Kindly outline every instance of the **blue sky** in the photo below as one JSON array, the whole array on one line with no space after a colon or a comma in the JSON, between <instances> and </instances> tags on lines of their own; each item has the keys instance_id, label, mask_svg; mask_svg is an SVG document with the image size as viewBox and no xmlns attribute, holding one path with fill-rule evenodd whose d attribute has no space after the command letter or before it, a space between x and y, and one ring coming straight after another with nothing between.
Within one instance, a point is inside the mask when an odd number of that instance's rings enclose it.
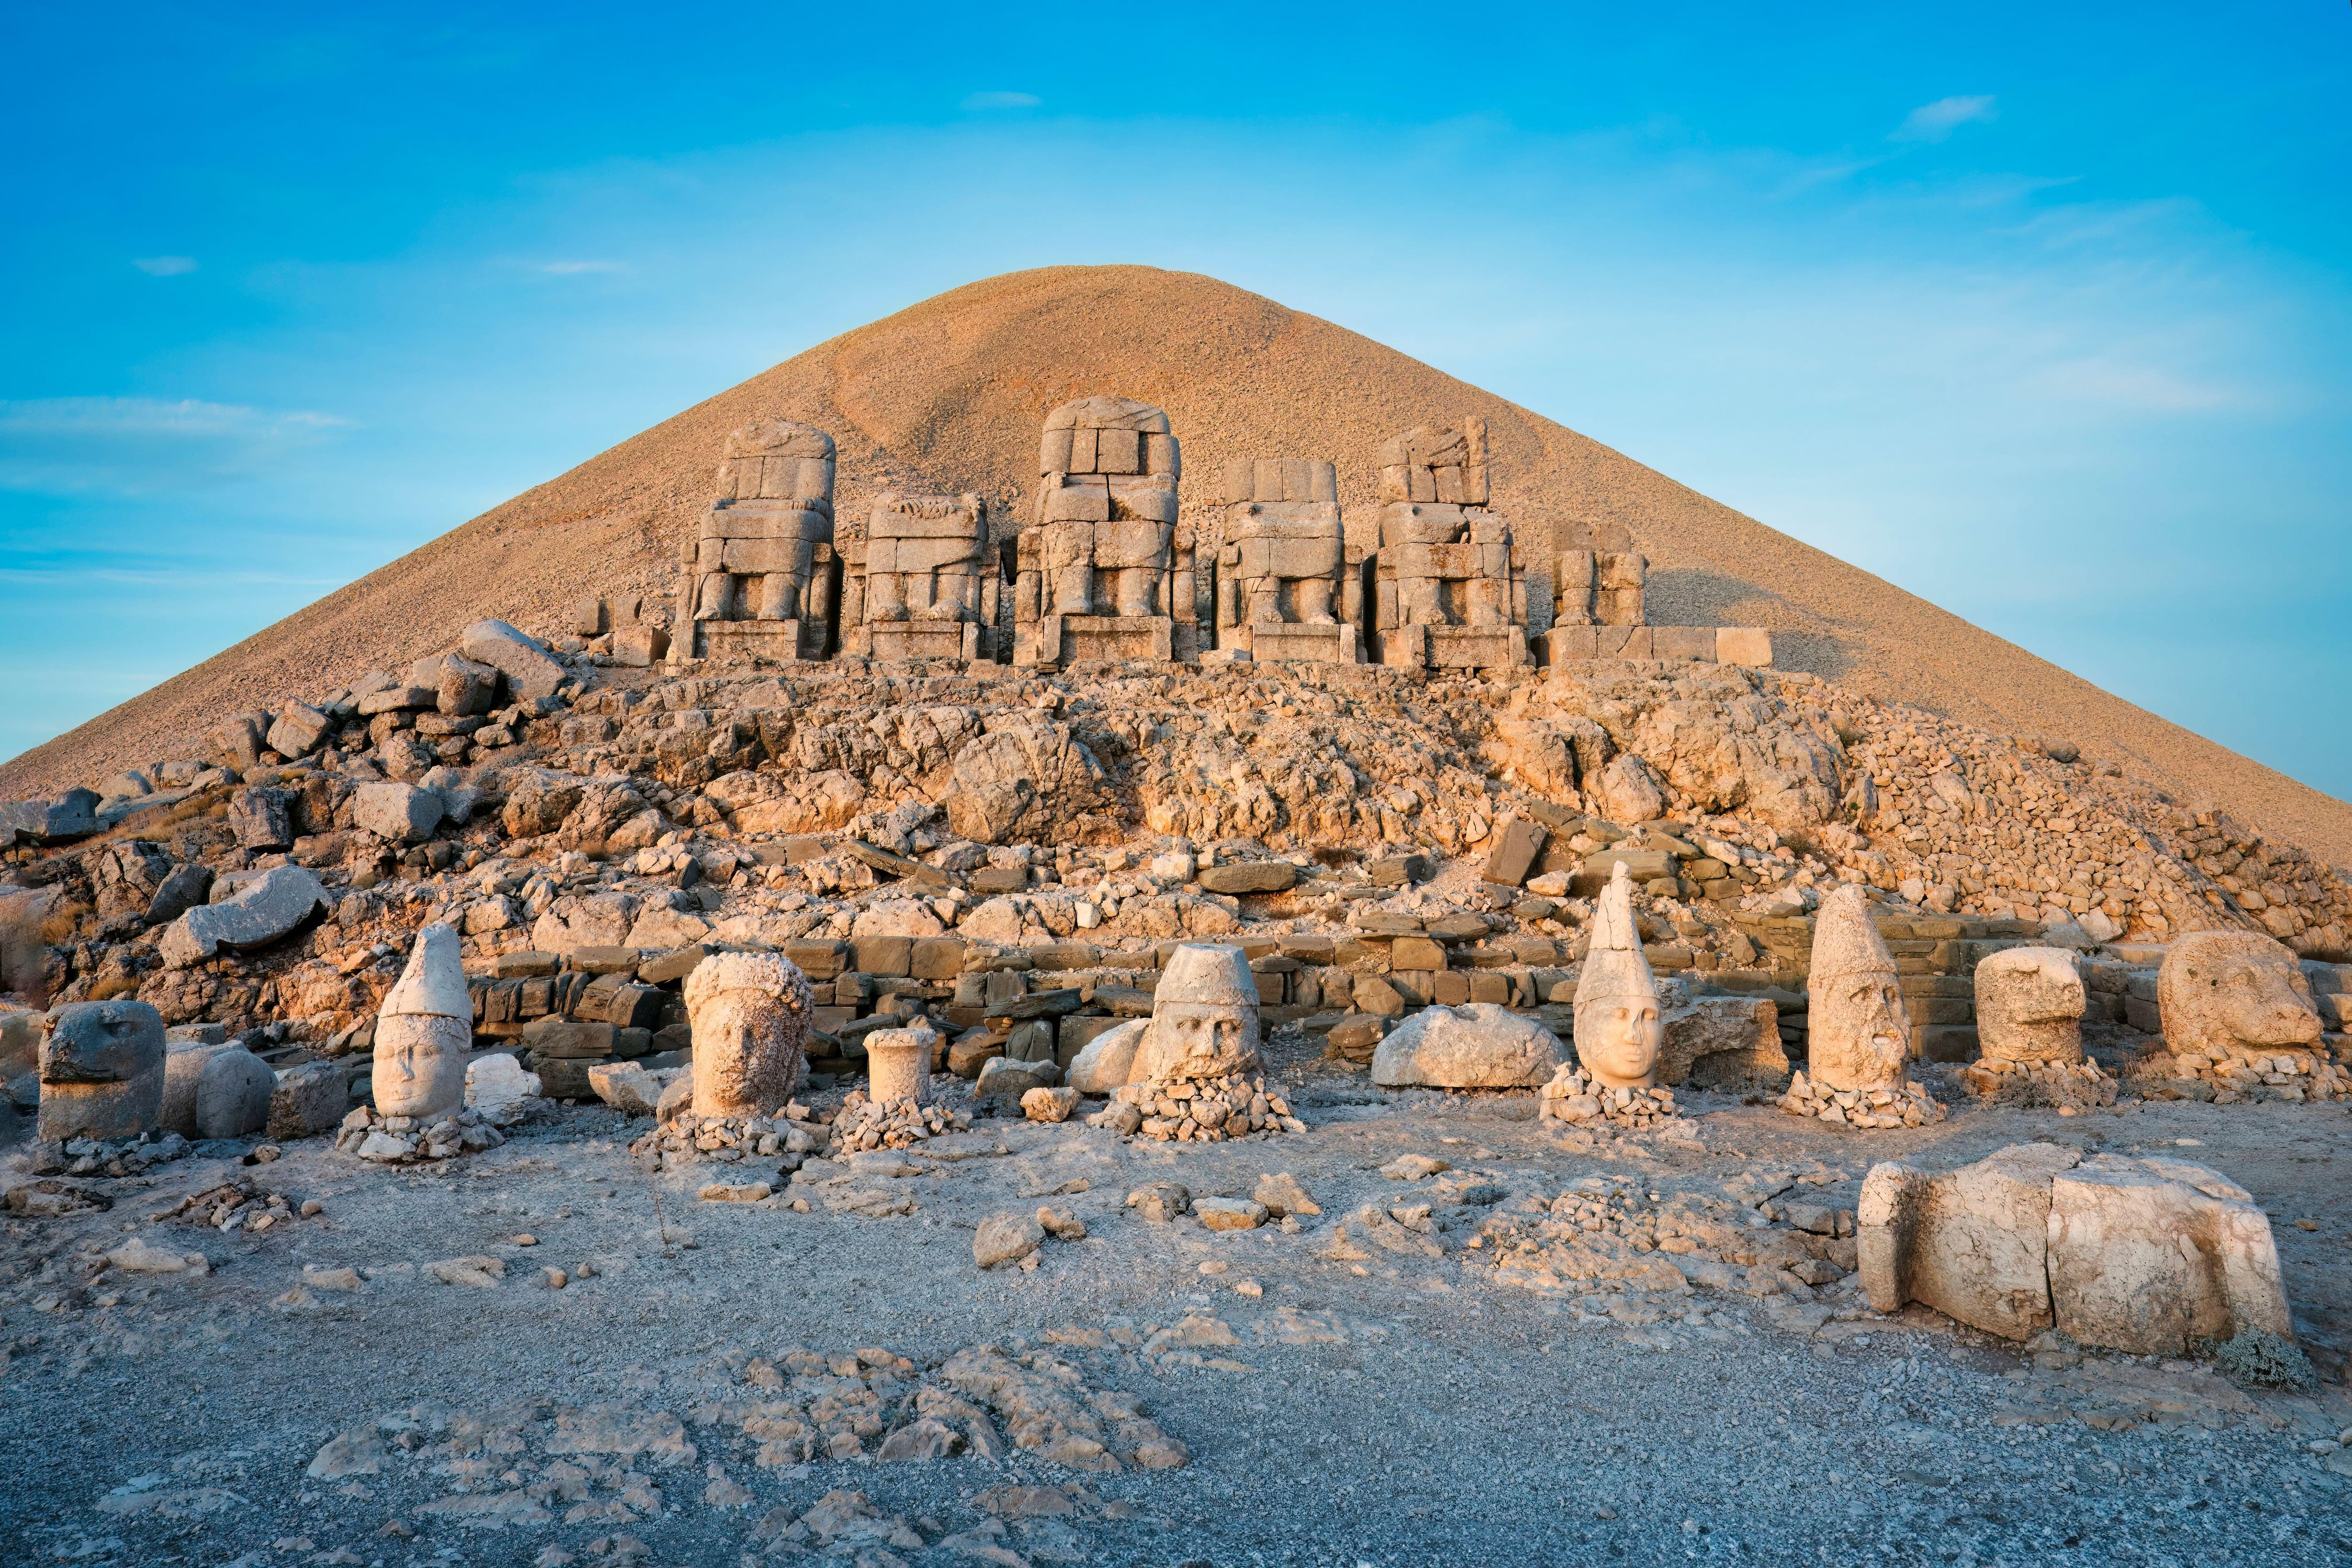
<instances>
[{"instance_id":1,"label":"blue sky","mask_svg":"<svg viewBox=\"0 0 2352 1568\"><path fill-rule=\"evenodd\" d=\"M1525 404L2321 789L2352 797L2352 8L2330 3L2241 6L1678 7L1666 26L1613 6L1434 15L1406 7L1024 13L970 7L214 7L12 8L0 21L8 160L0 279L0 756L37 744L530 485L821 339L969 279L1037 264L1129 261L1205 271L1343 323Z\"/></svg>"}]
</instances>

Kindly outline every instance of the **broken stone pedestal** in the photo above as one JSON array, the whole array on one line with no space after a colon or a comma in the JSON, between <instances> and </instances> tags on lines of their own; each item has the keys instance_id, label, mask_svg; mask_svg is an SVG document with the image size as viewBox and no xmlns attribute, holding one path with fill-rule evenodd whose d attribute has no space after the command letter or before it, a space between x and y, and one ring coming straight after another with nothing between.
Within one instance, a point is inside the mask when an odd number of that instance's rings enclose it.
<instances>
[{"instance_id":1,"label":"broken stone pedestal","mask_svg":"<svg viewBox=\"0 0 2352 1568\"><path fill-rule=\"evenodd\" d=\"M925 1026L906 1028L873 1030L865 1037L868 1070L867 1097L877 1104L888 1104L908 1099L922 1104L930 1099L929 1075L940 1040L937 1033Z\"/></svg>"}]
</instances>

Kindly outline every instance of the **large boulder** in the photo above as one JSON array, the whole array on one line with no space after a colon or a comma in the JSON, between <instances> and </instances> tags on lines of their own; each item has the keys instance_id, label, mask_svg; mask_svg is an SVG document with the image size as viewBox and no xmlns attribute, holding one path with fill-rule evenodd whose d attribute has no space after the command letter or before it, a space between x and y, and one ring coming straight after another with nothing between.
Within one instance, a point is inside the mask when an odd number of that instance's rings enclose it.
<instances>
[{"instance_id":1,"label":"large boulder","mask_svg":"<svg viewBox=\"0 0 2352 1568\"><path fill-rule=\"evenodd\" d=\"M569 676L562 665L547 654L536 641L505 621L487 618L469 626L460 640L458 651L465 658L494 668L505 676L514 695L526 700L552 696Z\"/></svg>"},{"instance_id":2,"label":"large boulder","mask_svg":"<svg viewBox=\"0 0 2352 1568\"><path fill-rule=\"evenodd\" d=\"M1670 1086L1692 1082L1701 1087L1744 1087L1785 1079L1791 1069L1779 1034L1777 1005L1769 999L1746 996L1705 996L1668 1009L1663 1018L1663 1037L1656 1070L1657 1082Z\"/></svg>"},{"instance_id":3,"label":"large boulder","mask_svg":"<svg viewBox=\"0 0 2352 1568\"><path fill-rule=\"evenodd\" d=\"M240 1043L192 1044L171 1046L166 1058L163 1098L157 1126L190 1139L232 1139L260 1131L266 1126L277 1080L274 1070Z\"/></svg>"},{"instance_id":4,"label":"large boulder","mask_svg":"<svg viewBox=\"0 0 2352 1568\"><path fill-rule=\"evenodd\" d=\"M951 791L943 799L952 830L964 838L986 844L1052 839L1081 815L1117 807L1103 769L1087 746L1074 739L1067 725L1026 713L990 717L988 731L966 743L953 757Z\"/></svg>"},{"instance_id":5,"label":"large boulder","mask_svg":"<svg viewBox=\"0 0 2352 1568\"><path fill-rule=\"evenodd\" d=\"M1382 1088L1539 1088L1570 1058L1565 1046L1550 1030L1496 1004L1475 1003L1460 1006L1431 1005L1410 1017L1377 1047L1372 1062L1372 1080Z\"/></svg>"},{"instance_id":6,"label":"large boulder","mask_svg":"<svg viewBox=\"0 0 2352 1568\"><path fill-rule=\"evenodd\" d=\"M163 958L172 967L182 968L211 959L223 948L243 951L266 946L294 931L331 900L316 875L302 867L282 865L245 880L224 900L189 910L171 925L157 946Z\"/></svg>"},{"instance_id":7,"label":"large boulder","mask_svg":"<svg viewBox=\"0 0 2352 1568\"><path fill-rule=\"evenodd\" d=\"M2021 1341L2052 1326L2046 1236L2053 1176L2079 1163L2078 1150L2040 1143L2011 1146L1960 1170L1933 1175L1886 1162L1869 1172L1859 1201L1857 1226L1861 1279L1873 1306L1890 1314L1913 1300L1988 1332Z\"/></svg>"},{"instance_id":8,"label":"large boulder","mask_svg":"<svg viewBox=\"0 0 2352 1568\"><path fill-rule=\"evenodd\" d=\"M569 952L583 947L611 947L627 945L626 939L635 921L640 900L634 895L614 889L588 894L559 896L532 926L532 946L541 952Z\"/></svg>"},{"instance_id":9,"label":"large boulder","mask_svg":"<svg viewBox=\"0 0 2352 1568\"><path fill-rule=\"evenodd\" d=\"M1066 1073L1066 1085L1087 1095L1108 1095L1133 1080L1138 1050L1151 1023L1147 1017L1126 1021L1095 1037L1076 1054Z\"/></svg>"},{"instance_id":10,"label":"large boulder","mask_svg":"<svg viewBox=\"0 0 2352 1568\"><path fill-rule=\"evenodd\" d=\"M86 836L98 830L96 813L100 796L89 789L73 789L53 797L17 802L0 802L0 847L9 847L19 841L48 843Z\"/></svg>"}]
</instances>

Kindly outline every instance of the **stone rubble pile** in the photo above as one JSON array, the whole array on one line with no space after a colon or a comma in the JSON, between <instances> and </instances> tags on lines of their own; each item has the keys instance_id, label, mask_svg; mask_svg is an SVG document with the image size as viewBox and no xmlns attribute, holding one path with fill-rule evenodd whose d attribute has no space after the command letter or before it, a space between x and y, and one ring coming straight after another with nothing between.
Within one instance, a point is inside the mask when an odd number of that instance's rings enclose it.
<instances>
[{"instance_id":1,"label":"stone rubble pile","mask_svg":"<svg viewBox=\"0 0 2352 1568\"><path fill-rule=\"evenodd\" d=\"M1644 1088L1612 1087L1599 1084L1580 1068L1563 1065L1539 1092L1539 1119L1580 1127L1599 1121L1631 1130L1645 1130L1679 1116L1673 1089L1665 1087Z\"/></svg>"},{"instance_id":2,"label":"stone rubble pile","mask_svg":"<svg viewBox=\"0 0 2352 1568\"><path fill-rule=\"evenodd\" d=\"M1217 1142L1276 1131L1304 1132L1306 1125L1291 1114L1286 1102L1263 1075L1237 1073L1207 1079L1162 1080L1121 1086L1115 1093L1111 1116L1122 1106L1133 1110L1135 1125L1125 1131L1160 1142Z\"/></svg>"},{"instance_id":3,"label":"stone rubble pile","mask_svg":"<svg viewBox=\"0 0 2352 1568\"><path fill-rule=\"evenodd\" d=\"M863 1090L853 1090L846 1096L831 1126L834 1152L843 1153L885 1149L902 1149L946 1133L969 1130L974 1119L971 1108L907 1096L886 1101L870 1100Z\"/></svg>"},{"instance_id":4,"label":"stone rubble pile","mask_svg":"<svg viewBox=\"0 0 2352 1568\"><path fill-rule=\"evenodd\" d=\"M2327 1101L2352 1099L2352 1069L2305 1052L2281 1052L2269 1056L2210 1058L2200 1054L2158 1051L2137 1060L2128 1076L2133 1086L2152 1099L2195 1099L2222 1105L2252 1101Z\"/></svg>"},{"instance_id":5,"label":"stone rubble pile","mask_svg":"<svg viewBox=\"0 0 2352 1568\"><path fill-rule=\"evenodd\" d=\"M756 1157L810 1156L822 1151L831 1134L823 1119L830 1113L810 1110L794 1101L774 1116L730 1117L699 1115L684 1110L638 1137L628 1145L631 1156L652 1162L656 1170L682 1162L708 1161L728 1164Z\"/></svg>"},{"instance_id":6,"label":"stone rubble pile","mask_svg":"<svg viewBox=\"0 0 2352 1568\"><path fill-rule=\"evenodd\" d=\"M480 1111L458 1109L430 1119L383 1114L370 1105L353 1109L343 1121L336 1140L337 1150L374 1163L400 1164L443 1161L499 1147L507 1141L505 1133Z\"/></svg>"},{"instance_id":7,"label":"stone rubble pile","mask_svg":"<svg viewBox=\"0 0 2352 1568\"><path fill-rule=\"evenodd\" d=\"M1940 1122L1948 1114L1947 1108L1918 1083L1906 1080L1895 1089L1834 1089L1811 1081L1801 1070L1792 1075L1790 1087L1777 1103L1788 1114L1866 1129L1916 1127Z\"/></svg>"},{"instance_id":8,"label":"stone rubble pile","mask_svg":"<svg viewBox=\"0 0 2352 1568\"><path fill-rule=\"evenodd\" d=\"M228 1234L242 1230L258 1234L322 1212L323 1205L317 1200L297 1201L279 1192L266 1190L249 1179L239 1179L189 1194L170 1209L150 1217L160 1221L169 1219Z\"/></svg>"},{"instance_id":9,"label":"stone rubble pile","mask_svg":"<svg viewBox=\"0 0 2352 1568\"><path fill-rule=\"evenodd\" d=\"M2041 1063L1988 1058L1962 1068L1954 1076L1975 1096L2007 1105L2092 1109L2116 1104L2119 1085L2094 1060Z\"/></svg>"}]
</instances>

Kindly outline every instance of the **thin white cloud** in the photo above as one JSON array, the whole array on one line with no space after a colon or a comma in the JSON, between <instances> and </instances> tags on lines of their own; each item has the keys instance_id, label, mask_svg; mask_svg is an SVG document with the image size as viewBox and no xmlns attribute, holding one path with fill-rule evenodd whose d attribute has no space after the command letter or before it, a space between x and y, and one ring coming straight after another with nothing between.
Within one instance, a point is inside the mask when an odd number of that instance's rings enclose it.
<instances>
[{"instance_id":1,"label":"thin white cloud","mask_svg":"<svg viewBox=\"0 0 2352 1568\"><path fill-rule=\"evenodd\" d=\"M1942 142L1965 123L1990 121L1997 118L1996 100L1992 95L1949 96L1915 109L1889 138L1894 141Z\"/></svg>"},{"instance_id":2,"label":"thin white cloud","mask_svg":"<svg viewBox=\"0 0 2352 1568\"><path fill-rule=\"evenodd\" d=\"M628 264L616 260L591 259L563 259L544 263L540 269L542 273L557 276L569 276L587 274L614 274L628 271Z\"/></svg>"},{"instance_id":3,"label":"thin white cloud","mask_svg":"<svg viewBox=\"0 0 2352 1568\"><path fill-rule=\"evenodd\" d=\"M139 495L182 485L206 485L255 477L314 447L353 421L310 409L274 411L194 400L173 401L136 397L64 397L0 402L0 489L55 493L107 492Z\"/></svg>"},{"instance_id":4,"label":"thin white cloud","mask_svg":"<svg viewBox=\"0 0 2352 1568\"><path fill-rule=\"evenodd\" d=\"M194 272L198 269L199 263L193 258L183 256L159 256L133 259L132 264L137 269L154 277L173 277Z\"/></svg>"},{"instance_id":5,"label":"thin white cloud","mask_svg":"<svg viewBox=\"0 0 2352 1568\"><path fill-rule=\"evenodd\" d=\"M1042 100L1037 95L1019 91L992 90L973 92L961 100L961 109L970 111L1032 108L1040 106Z\"/></svg>"}]
</instances>

